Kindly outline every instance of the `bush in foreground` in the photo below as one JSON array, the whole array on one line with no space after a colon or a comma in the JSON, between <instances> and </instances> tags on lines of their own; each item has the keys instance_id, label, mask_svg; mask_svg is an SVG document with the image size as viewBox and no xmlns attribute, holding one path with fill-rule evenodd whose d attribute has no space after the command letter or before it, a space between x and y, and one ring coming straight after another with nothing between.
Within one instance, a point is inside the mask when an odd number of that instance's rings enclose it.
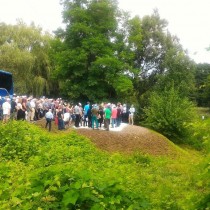
<instances>
[{"instance_id":1,"label":"bush in foreground","mask_svg":"<svg viewBox=\"0 0 210 210\"><path fill-rule=\"evenodd\" d=\"M200 183L198 174L202 174L200 170L197 166L201 158L184 152L180 154L180 159L172 159L169 157L154 157L144 154L138 153L129 156L125 156L118 154L107 154L96 149L92 143L87 139L73 132L64 134L52 134L37 128L37 127L26 122L12 122L6 125L0 125L1 139L0 156L0 209L50 209L55 210L59 209L104 210L111 210L126 209L130 210L147 209L151 210L174 209L196 209L198 202L198 196L204 207L207 190L206 181ZM8 155L11 146L12 155ZM7 139L9 131L10 142ZM19 146L22 145L22 152ZM27 134L28 138L23 138ZM30 146L34 149L30 151ZM25 142L28 146L24 146Z\"/></svg>"}]
</instances>

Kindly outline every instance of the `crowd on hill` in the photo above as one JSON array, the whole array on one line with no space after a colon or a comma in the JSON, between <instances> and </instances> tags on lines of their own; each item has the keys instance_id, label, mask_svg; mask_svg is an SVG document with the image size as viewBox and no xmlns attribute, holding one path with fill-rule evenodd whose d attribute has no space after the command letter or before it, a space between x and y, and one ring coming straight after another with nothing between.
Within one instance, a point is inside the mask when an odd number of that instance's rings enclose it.
<instances>
[{"instance_id":1,"label":"crowd on hill","mask_svg":"<svg viewBox=\"0 0 210 210\"><path fill-rule=\"evenodd\" d=\"M66 102L60 98L55 99L51 99L43 97L42 98L38 98L23 96L13 96L12 100L8 97L2 98L0 96L0 119L5 123L9 120L26 120L32 122L43 119L46 119L46 129L48 126L49 132L51 129L52 120L57 125L59 130L62 130L70 126L74 126L76 128L81 127L86 127L94 129L100 129L109 130L109 127L115 128L120 126L122 122L128 123L133 125L134 121L133 122L135 110L133 104L129 109L126 104L121 104L119 101L117 104L111 103L103 103L103 102L99 104L95 103L91 104L88 101L84 106L80 103L73 104L73 103Z\"/></svg>"}]
</instances>

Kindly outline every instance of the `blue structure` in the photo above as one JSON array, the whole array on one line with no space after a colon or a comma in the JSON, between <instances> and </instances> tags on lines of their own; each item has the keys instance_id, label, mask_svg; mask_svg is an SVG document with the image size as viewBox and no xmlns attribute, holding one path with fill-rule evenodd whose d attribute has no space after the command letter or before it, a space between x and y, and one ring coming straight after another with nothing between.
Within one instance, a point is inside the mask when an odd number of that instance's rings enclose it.
<instances>
[{"instance_id":1,"label":"blue structure","mask_svg":"<svg viewBox=\"0 0 210 210\"><path fill-rule=\"evenodd\" d=\"M12 73L1 70L0 71L0 96L4 97L8 95L9 94L12 99L12 97L14 93L13 86L13 80Z\"/></svg>"}]
</instances>

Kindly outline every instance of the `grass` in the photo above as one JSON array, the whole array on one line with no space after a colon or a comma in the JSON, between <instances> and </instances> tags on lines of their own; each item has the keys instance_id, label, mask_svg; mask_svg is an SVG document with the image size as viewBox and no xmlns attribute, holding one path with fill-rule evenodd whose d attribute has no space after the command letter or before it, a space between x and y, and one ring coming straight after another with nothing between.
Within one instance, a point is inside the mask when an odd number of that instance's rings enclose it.
<instances>
[{"instance_id":1,"label":"grass","mask_svg":"<svg viewBox=\"0 0 210 210\"><path fill-rule=\"evenodd\" d=\"M198 151L189 147L176 148L180 155L175 158L167 157L156 157L147 154L135 153L132 155L123 155L118 153L112 154L98 150L89 140L74 133L53 134L43 130L34 125L29 125L24 122L18 124L14 122L7 125L0 124L1 145L0 150L0 209L90 209L94 210L107 209L128 209L132 210L139 209L157 210L168 209L180 210L199 209L208 209L208 205L207 200L209 191L208 152L204 151ZM203 122L207 125L202 133L205 135L209 134L210 117L206 117L204 121L200 119L201 127ZM205 113L203 109L201 114ZM28 158L24 158L26 154Z\"/></svg>"}]
</instances>

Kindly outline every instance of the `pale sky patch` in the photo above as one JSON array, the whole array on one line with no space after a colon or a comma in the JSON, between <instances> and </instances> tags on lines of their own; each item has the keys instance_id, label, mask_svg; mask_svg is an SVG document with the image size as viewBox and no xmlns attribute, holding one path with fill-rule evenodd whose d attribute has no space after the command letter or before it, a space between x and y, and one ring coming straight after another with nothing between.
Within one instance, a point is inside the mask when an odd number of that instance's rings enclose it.
<instances>
[{"instance_id":1,"label":"pale sky patch","mask_svg":"<svg viewBox=\"0 0 210 210\"><path fill-rule=\"evenodd\" d=\"M168 20L168 28L170 33L177 36L180 40L180 42L184 49L188 50L189 56L197 62L205 62L210 63L210 52L206 52L206 48L210 46L210 23L209 0L118 0L120 8L127 11L130 11L132 16L139 15L141 18L146 15L151 15L154 9L158 9L161 18ZM37 26L41 26L43 30L51 32L62 26L62 7L59 0L0 0L0 22L4 22L8 24L16 24L16 19L21 19L28 25L33 21Z\"/></svg>"}]
</instances>

